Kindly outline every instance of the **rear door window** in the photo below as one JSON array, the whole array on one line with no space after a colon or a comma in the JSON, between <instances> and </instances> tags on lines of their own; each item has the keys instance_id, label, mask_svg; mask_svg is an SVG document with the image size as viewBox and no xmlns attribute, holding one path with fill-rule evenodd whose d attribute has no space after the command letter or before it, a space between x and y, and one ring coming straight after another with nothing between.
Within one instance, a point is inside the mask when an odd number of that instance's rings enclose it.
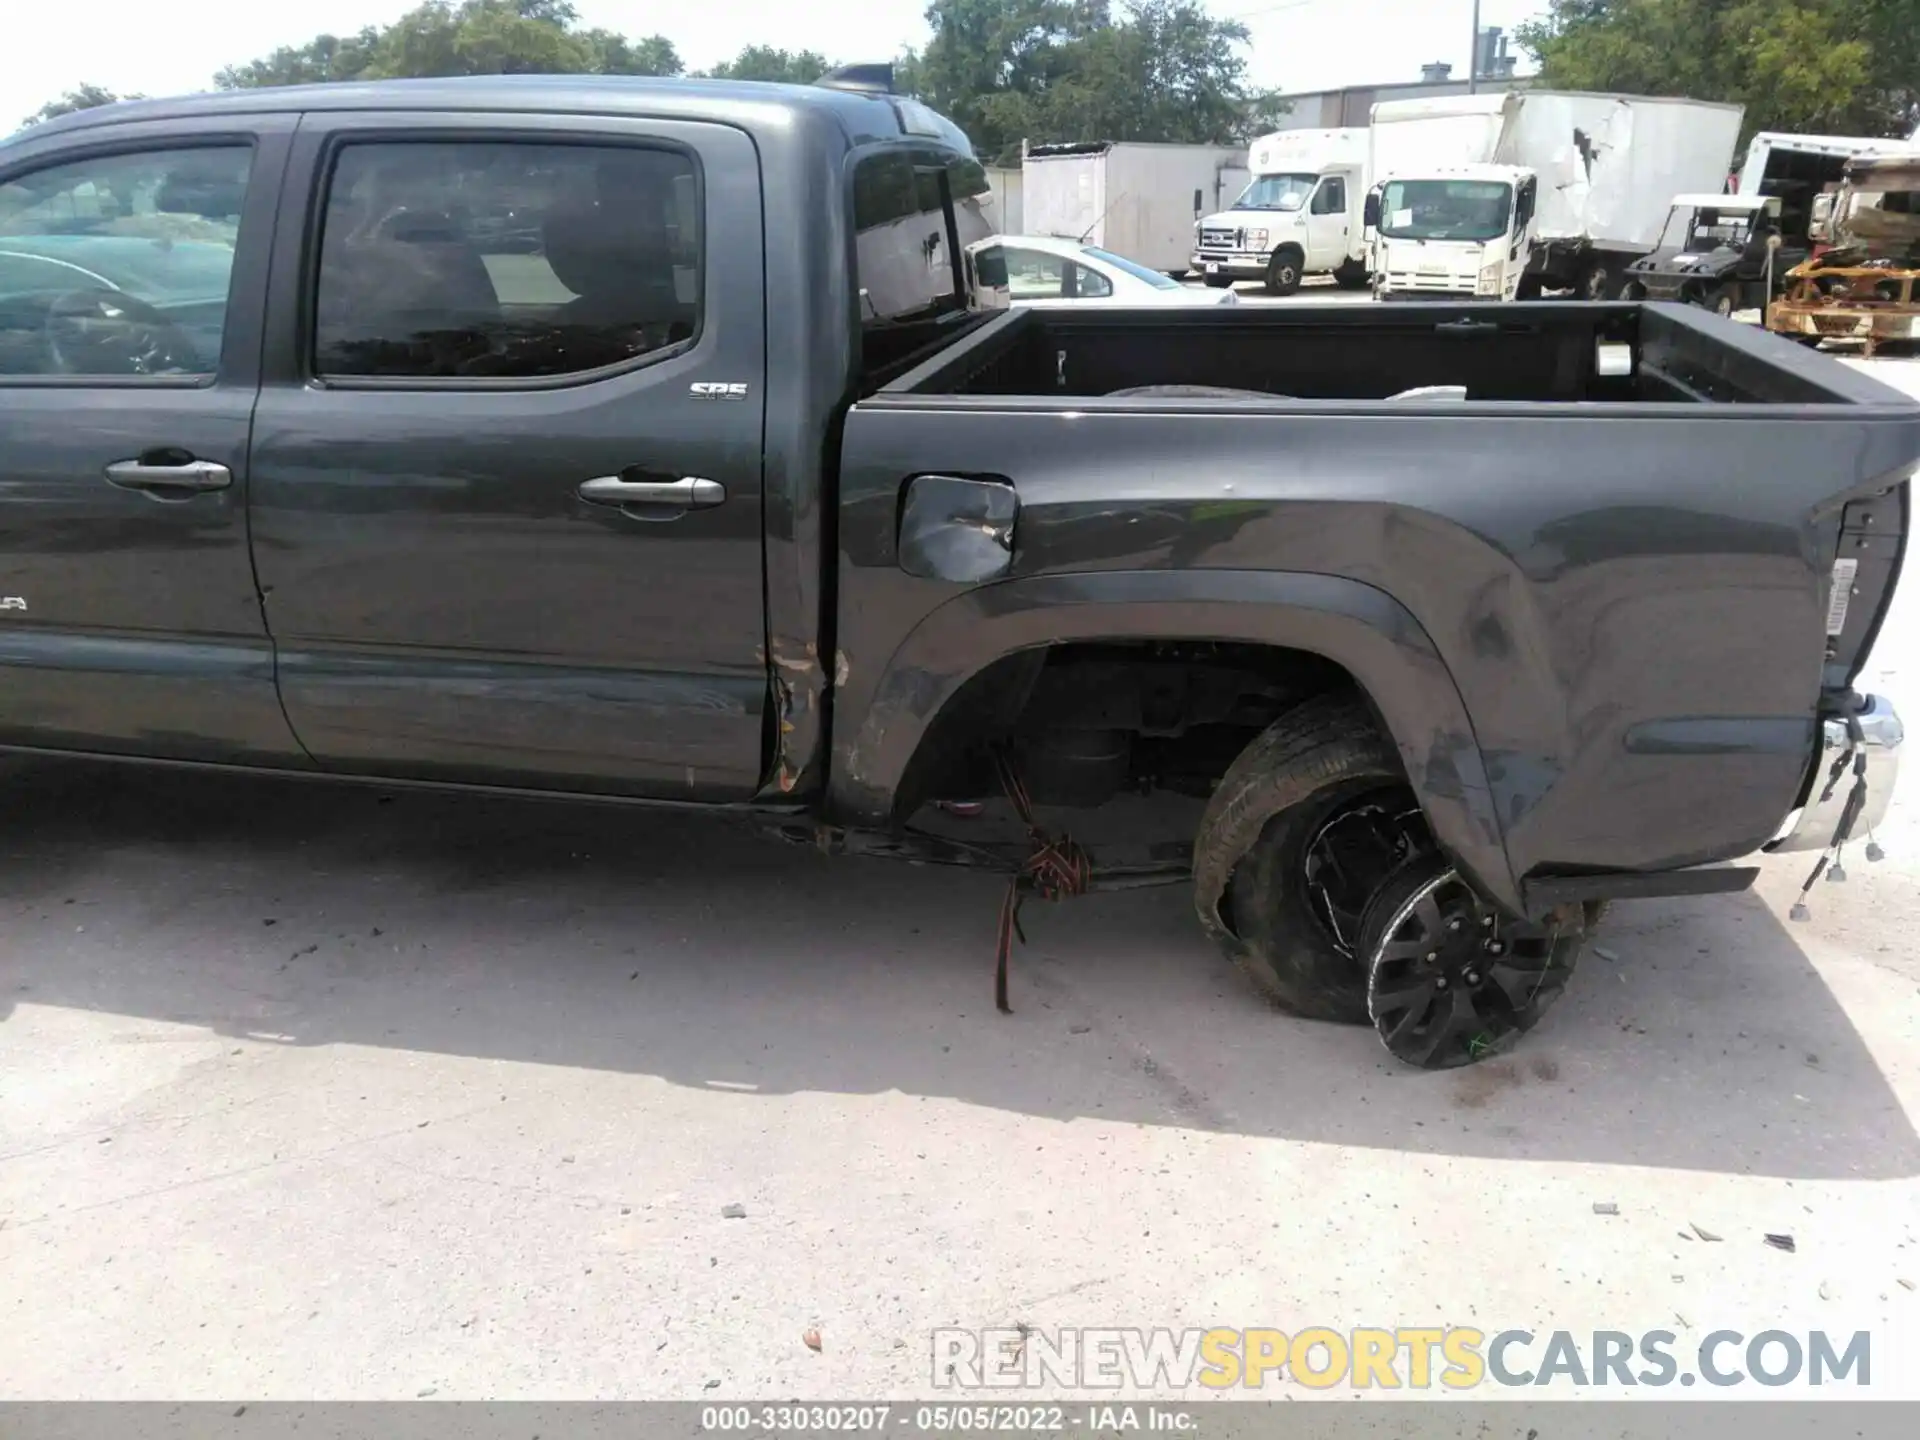
<instances>
[{"instance_id":1,"label":"rear door window","mask_svg":"<svg viewBox=\"0 0 1920 1440\"><path fill-rule=\"evenodd\" d=\"M700 333L702 304L699 176L693 156L678 150L607 144L547 144L485 141L367 142L341 147L328 186L314 304L312 368L319 377L535 378L587 373L651 360L687 348Z\"/></svg>"}]
</instances>

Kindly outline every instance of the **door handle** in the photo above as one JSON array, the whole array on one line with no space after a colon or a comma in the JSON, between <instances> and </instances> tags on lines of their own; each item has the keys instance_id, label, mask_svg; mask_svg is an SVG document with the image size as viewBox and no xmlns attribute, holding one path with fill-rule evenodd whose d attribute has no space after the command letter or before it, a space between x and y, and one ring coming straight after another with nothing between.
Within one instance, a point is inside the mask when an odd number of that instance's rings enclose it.
<instances>
[{"instance_id":1,"label":"door handle","mask_svg":"<svg viewBox=\"0 0 1920 1440\"><path fill-rule=\"evenodd\" d=\"M233 475L228 467L214 462L192 460L179 463L147 463L136 459L110 463L105 470L106 478L117 487L144 492L161 499L186 499L197 493L230 488Z\"/></svg>"},{"instance_id":2,"label":"door handle","mask_svg":"<svg viewBox=\"0 0 1920 1440\"><path fill-rule=\"evenodd\" d=\"M710 508L722 504L726 498L725 488L718 482L707 478L690 476L671 481L634 481L615 476L590 479L581 483L577 492L580 498L590 503L615 507L648 506L688 510Z\"/></svg>"}]
</instances>

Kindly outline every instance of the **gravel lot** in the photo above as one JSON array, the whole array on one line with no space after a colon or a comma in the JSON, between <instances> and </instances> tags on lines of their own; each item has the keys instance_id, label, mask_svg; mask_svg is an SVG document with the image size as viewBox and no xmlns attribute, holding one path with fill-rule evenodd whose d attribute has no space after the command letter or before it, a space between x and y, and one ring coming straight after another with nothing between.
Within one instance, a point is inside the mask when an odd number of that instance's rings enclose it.
<instances>
[{"instance_id":1,"label":"gravel lot","mask_svg":"<svg viewBox=\"0 0 1920 1440\"><path fill-rule=\"evenodd\" d=\"M639 815L43 766L9 774L0 911L0 1397L865 1397L929 1392L928 1330L942 1325L1477 1325L1490 1329L1873 1329L1876 1395L1920 1396L1918 1292L1920 1204L1920 764L1911 764L1888 862L1819 892L1812 924L1784 923L1804 862L1773 859L1752 895L1623 907L1563 1004L1513 1059L1442 1077L1401 1072L1367 1034L1269 1014L1197 935L1183 890L1032 909L1009 1020L990 1001L994 880L793 851L725 826ZM1908 584L1868 677L1919 716L1920 584ZM1920 364L1875 366L1920 395ZM1765 1232L1793 1233L1795 1254L1766 1247Z\"/></svg>"}]
</instances>

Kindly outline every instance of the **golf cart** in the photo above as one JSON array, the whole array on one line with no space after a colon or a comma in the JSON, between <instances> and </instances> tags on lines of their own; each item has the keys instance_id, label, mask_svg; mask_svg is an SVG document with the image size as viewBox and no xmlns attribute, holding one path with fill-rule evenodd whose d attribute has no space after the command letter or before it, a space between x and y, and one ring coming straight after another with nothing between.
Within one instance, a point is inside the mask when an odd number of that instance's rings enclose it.
<instances>
[{"instance_id":1,"label":"golf cart","mask_svg":"<svg viewBox=\"0 0 1920 1440\"><path fill-rule=\"evenodd\" d=\"M1676 196L1655 251L1628 266L1624 295L1630 299L1679 300L1729 316L1740 310L1764 308L1774 289L1774 278L1804 258L1804 250L1781 251L1779 197L1692 194Z\"/></svg>"}]
</instances>

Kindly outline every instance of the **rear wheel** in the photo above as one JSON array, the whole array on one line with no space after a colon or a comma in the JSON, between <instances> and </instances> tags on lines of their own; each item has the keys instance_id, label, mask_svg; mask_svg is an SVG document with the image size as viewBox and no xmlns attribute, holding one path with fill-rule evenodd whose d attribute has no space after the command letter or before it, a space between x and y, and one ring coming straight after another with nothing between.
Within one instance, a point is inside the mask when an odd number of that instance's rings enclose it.
<instances>
[{"instance_id":1,"label":"rear wheel","mask_svg":"<svg viewBox=\"0 0 1920 1440\"><path fill-rule=\"evenodd\" d=\"M1534 1027L1565 990L1590 925L1598 922L1600 907L1591 906L1547 927L1512 920L1480 897L1439 853L1428 853L1411 858L1377 891L1362 922L1360 944L1368 969L1368 1014L1382 1042L1401 1061L1426 1069L1456 1068L1503 1052Z\"/></svg>"},{"instance_id":2,"label":"rear wheel","mask_svg":"<svg viewBox=\"0 0 1920 1440\"><path fill-rule=\"evenodd\" d=\"M1364 290L1371 284L1371 276L1364 262L1350 260L1334 272L1334 278L1337 285L1344 290Z\"/></svg>"},{"instance_id":3,"label":"rear wheel","mask_svg":"<svg viewBox=\"0 0 1920 1440\"><path fill-rule=\"evenodd\" d=\"M1265 280L1265 288L1269 294L1277 296L1291 295L1299 291L1303 278L1303 258L1299 251L1290 247L1283 247L1271 257Z\"/></svg>"},{"instance_id":4,"label":"rear wheel","mask_svg":"<svg viewBox=\"0 0 1920 1440\"><path fill-rule=\"evenodd\" d=\"M1577 287L1577 293L1580 299L1591 302L1601 302L1616 298L1619 293L1620 281L1616 269L1608 261L1596 259L1590 262L1581 274Z\"/></svg>"},{"instance_id":5,"label":"rear wheel","mask_svg":"<svg viewBox=\"0 0 1920 1440\"><path fill-rule=\"evenodd\" d=\"M1210 288L1221 289L1229 287L1232 282L1230 277L1223 275L1208 274L1203 277L1205 285Z\"/></svg>"},{"instance_id":6,"label":"rear wheel","mask_svg":"<svg viewBox=\"0 0 1920 1440\"><path fill-rule=\"evenodd\" d=\"M1195 900L1201 923L1261 991L1284 1009L1307 1018L1365 1023L1365 970L1356 958L1361 919L1375 891L1402 862L1433 844L1393 747L1376 731L1364 706L1348 697L1327 697L1307 702L1280 718L1240 755L1216 789L1195 839Z\"/></svg>"},{"instance_id":7,"label":"rear wheel","mask_svg":"<svg viewBox=\"0 0 1920 1440\"><path fill-rule=\"evenodd\" d=\"M1733 287L1722 284L1706 294L1703 302L1705 307L1720 317L1730 319L1735 312L1736 299Z\"/></svg>"}]
</instances>

